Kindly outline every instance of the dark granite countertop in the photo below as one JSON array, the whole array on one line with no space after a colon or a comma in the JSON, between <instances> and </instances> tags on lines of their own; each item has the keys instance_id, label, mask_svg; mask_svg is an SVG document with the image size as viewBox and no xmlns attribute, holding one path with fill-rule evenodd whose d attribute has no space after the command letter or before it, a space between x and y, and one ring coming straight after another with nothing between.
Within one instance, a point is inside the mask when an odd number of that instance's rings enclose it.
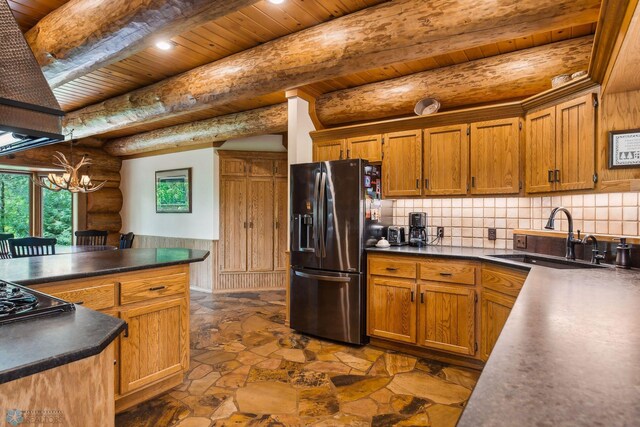
<instances>
[{"instance_id":1,"label":"dark granite countertop","mask_svg":"<svg viewBox=\"0 0 640 427\"><path fill-rule=\"evenodd\" d=\"M0 384L31 375L98 354L104 350L120 333L125 327L125 321L77 305L75 311L55 314L0 325Z\"/></svg>"},{"instance_id":2,"label":"dark granite countertop","mask_svg":"<svg viewBox=\"0 0 640 427\"><path fill-rule=\"evenodd\" d=\"M500 426L636 426L640 417L640 271L609 268L562 270L524 264L490 257L497 254L515 254L519 252L484 249L430 247L426 248L395 247L387 249L369 248L369 252L384 252L392 254L452 257L494 262L509 266L531 269L529 275L462 415L457 427Z\"/></svg>"},{"instance_id":3,"label":"dark granite countertop","mask_svg":"<svg viewBox=\"0 0 640 427\"><path fill-rule=\"evenodd\" d=\"M200 250L172 248L162 249L130 249L92 252L0 260L0 279L9 281L24 285L28 285L118 273L204 261L209 256L209 252Z\"/></svg>"}]
</instances>

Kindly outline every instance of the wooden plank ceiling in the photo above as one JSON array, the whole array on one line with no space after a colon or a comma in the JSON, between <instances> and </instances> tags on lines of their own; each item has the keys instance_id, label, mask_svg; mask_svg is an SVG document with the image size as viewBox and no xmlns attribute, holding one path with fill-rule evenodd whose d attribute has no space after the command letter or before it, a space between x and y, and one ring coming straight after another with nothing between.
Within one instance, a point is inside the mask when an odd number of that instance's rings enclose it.
<instances>
[{"instance_id":1,"label":"wooden plank ceiling","mask_svg":"<svg viewBox=\"0 0 640 427\"><path fill-rule=\"evenodd\" d=\"M288 0L278 5L262 0L250 6L172 38L176 48L168 52L152 47L58 87L54 91L64 111L73 111L160 81L200 66L223 58L264 43L363 9L385 2L384 0ZM423 58L315 83L306 87L311 91L321 94L404 76L419 72L462 63L568 39L581 37L595 32L596 22L590 24L575 26L537 34L526 34L518 38L429 58ZM103 134L102 138L115 138L184 123L284 102L284 93L280 92L228 104L224 106L192 112ZM42 18L69 0L8 0L18 22L24 33Z\"/></svg>"}]
</instances>

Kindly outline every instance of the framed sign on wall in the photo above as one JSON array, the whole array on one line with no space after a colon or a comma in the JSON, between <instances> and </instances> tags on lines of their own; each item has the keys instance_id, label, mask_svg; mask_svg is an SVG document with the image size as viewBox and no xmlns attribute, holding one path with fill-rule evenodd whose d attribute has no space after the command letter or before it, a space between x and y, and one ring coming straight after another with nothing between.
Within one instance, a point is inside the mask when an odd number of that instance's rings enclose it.
<instances>
[{"instance_id":1,"label":"framed sign on wall","mask_svg":"<svg viewBox=\"0 0 640 427\"><path fill-rule=\"evenodd\" d=\"M640 167L640 128L635 130L613 131L609 132L609 168L629 168Z\"/></svg>"},{"instance_id":2,"label":"framed sign on wall","mask_svg":"<svg viewBox=\"0 0 640 427\"><path fill-rule=\"evenodd\" d=\"M192 213L192 168L179 169L160 171L156 171L155 178L156 213Z\"/></svg>"}]
</instances>

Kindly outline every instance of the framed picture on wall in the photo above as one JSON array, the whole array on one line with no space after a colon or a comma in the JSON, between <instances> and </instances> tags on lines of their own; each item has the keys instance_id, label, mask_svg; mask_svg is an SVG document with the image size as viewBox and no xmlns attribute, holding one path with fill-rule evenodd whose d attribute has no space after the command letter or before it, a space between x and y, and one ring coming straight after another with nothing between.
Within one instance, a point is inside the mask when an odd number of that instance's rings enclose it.
<instances>
[{"instance_id":1,"label":"framed picture on wall","mask_svg":"<svg viewBox=\"0 0 640 427\"><path fill-rule=\"evenodd\" d=\"M614 131L609 132L609 168L627 168L640 167L640 129L634 129L636 130Z\"/></svg>"},{"instance_id":2,"label":"framed picture on wall","mask_svg":"<svg viewBox=\"0 0 640 427\"><path fill-rule=\"evenodd\" d=\"M160 171L155 172L156 213L192 213L192 168L179 169Z\"/></svg>"}]
</instances>

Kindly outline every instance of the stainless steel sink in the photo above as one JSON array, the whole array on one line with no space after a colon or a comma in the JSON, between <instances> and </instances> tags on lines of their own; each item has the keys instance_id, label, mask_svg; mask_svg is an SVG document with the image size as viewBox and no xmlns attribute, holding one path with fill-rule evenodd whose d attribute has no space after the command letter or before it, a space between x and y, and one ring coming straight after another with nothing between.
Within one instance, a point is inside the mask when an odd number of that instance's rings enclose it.
<instances>
[{"instance_id":1,"label":"stainless steel sink","mask_svg":"<svg viewBox=\"0 0 640 427\"><path fill-rule=\"evenodd\" d=\"M607 268L603 265L591 264L586 262L578 261L573 261L559 258L526 254L507 254L505 255L491 255L490 257L508 260L522 263L535 265L558 269L579 269L602 268Z\"/></svg>"}]
</instances>

